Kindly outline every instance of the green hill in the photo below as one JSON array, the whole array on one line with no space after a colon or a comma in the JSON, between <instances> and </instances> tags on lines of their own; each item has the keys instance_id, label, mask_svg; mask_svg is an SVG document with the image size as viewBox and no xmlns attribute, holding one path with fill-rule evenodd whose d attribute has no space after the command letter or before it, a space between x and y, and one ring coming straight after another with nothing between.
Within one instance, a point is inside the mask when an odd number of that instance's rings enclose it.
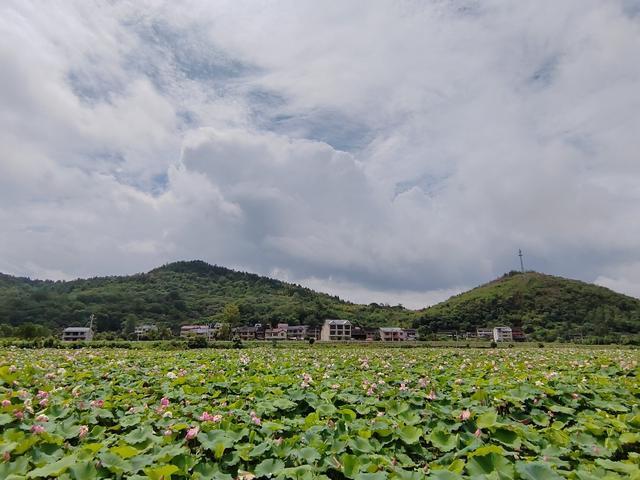
<instances>
[{"instance_id":1,"label":"green hill","mask_svg":"<svg viewBox=\"0 0 640 480\"><path fill-rule=\"evenodd\" d=\"M246 324L261 323L319 324L326 318L347 318L363 325L410 325L416 313L405 308L376 305L358 305L296 285L253 274L236 271L198 261L172 263L143 274L62 281L44 281L0 275L0 334L11 330L7 325L16 327L33 324L45 327L54 332L66 326L86 324L88 316L93 313L96 317L98 332L120 331L125 321L140 323L155 322L175 329L183 323L210 322L229 319L233 322ZM234 314L234 305L238 306L239 316Z\"/></svg>"},{"instance_id":2,"label":"green hill","mask_svg":"<svg viewBox=\"0 0 640 480\"><path fill-rule=\"evenodd\" d=\"M582 336L594 339L621 341L640 332L640 300L615 292L603 287L578 281L532 272L511 272L496 280L453 297L443 302L421 311L417 323L423 333L451 330L460 332L473 331L478 327L488 327L502 325L521 326L531 339L542 340L566 340Z\"/></svg>"}]
</instances>

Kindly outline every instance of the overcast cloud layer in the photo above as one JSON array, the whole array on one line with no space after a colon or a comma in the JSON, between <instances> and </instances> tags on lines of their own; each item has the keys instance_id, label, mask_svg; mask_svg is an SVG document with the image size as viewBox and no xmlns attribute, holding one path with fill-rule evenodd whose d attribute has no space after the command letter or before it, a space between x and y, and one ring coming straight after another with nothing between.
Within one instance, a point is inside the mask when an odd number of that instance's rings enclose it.
<instances>
[{"instance_id":1,"label":"overcast cloud layer","mask_svg":"<svg viewBox=\"0 0 640 480\"><path fill-rule=\"evenodd\" d=\"M215 1L165 2L86 1L46 2L8 0L0 8L0 271L39 278L67 278L140 272L177 259L197 259L281 278L362 302L380 301L416 307L429 304L518 267L517 250L523 248L527 268L596 282L640 297L640 0L540 0L532 2L453 0L409 1Z\"/></svg>"}]
</instances>

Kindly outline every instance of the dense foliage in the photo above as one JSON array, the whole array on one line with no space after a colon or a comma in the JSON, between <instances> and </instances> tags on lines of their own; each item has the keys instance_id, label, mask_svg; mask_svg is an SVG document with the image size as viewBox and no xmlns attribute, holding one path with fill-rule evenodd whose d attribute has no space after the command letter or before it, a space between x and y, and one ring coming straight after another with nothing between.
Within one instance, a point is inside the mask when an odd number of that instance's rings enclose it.
<instances>
[{"instance_id":1,"label":"dense foliage","mask_svg":"<svg viewBox=\"0 0 640 480\"><path fill-rule=\"evenodd\" d=\"M608 339L614 341L623 341L630 336L635 339L640 330L640 300L614 292L606 288L578 281L531 272L524 273L512 272L497 280L451 298L422 312L417 323L425 334L441 330L474 331L478 327L488 327L502 325L522 326L530 338L538 340L568 340L577 338L598 339Z\"/></svg>"},{"instance_id":2,"label":"dense foliage","mask_svg":"<svg viewBox=\"0 0 640 480\"><path fill-rule=\"evenodd\" d=\"M47 332L33 332L36 324L55 332L68 325L85 325L90 314L95 314L98 331L123 331L141 323L152 322L175 329L181 324L186 323L225 321L231 324L267 324L284 323L317 325L327 318L346 318L362 325L410 325L416 313L398 306L358 305L342 301L337 297L315 292L307 288L252 274L239 272L197 261L170 264L143 274L119 277L107 277L68 281L39 281L0 275L0 335L8 336L12 334L26 338L41 336ZM10 329L17 327L27 331Z\"/></svg>"},{"instance_id":3,"label":"dense foliage","mask_svg":"<svg viewBox=\"0 0 640 480\"><path fill-rule=\"evenodd\" d=\"M248 350L170 352L94 350L4 350L0 354L0 479L50 478L89 480L98 478L161 479L251 479L255 477L286 479L416 480L421 479L604 479L640 478L640 383L637 350L425 350L314 348L300 350L259 348Z\"/></svg>"}]
</instances>

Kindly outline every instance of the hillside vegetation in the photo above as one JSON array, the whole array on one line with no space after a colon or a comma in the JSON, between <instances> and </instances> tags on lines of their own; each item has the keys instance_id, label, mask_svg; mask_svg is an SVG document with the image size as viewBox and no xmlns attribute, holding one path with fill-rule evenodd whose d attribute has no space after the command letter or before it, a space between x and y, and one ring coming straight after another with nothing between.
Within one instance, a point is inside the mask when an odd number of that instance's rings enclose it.
<instances>
[{"instance_id":1,"label":"hillside vegetation","mask_svg":"<svg viewBox=\"0 0 640 480\"><path fill-rule=\"evenodd\" d=\"M578 281L532 272L511 272L496 280L463 293L422 311L417 322L423 333L446 330L473 331L478 327L488 327L502 325L522 326L531 339L547 340L595 337L602 339L621 340L626 336L640 333L640 300L615 292L603 287Z\"/></svg>"},{"instance_id":2,"label":"hillside vegetation","mask_svg":"<svg viewBox=\"0 0 640 480\"><path fill-rule=\"evenodd\" d=\"M0 275L0 323L15 326L30 324L42 326L54 331L70 325L85 325L90 314L95 314L98 331L120 331L125 324L155 322L176 330L183 323L226 321L232 324L275 323L306 324L317 325L327 318L347 318L363 325L410 325L416 314L399 306L357 305L296 285L248 273L240 272L198 261L172 263L143 274L114 277L104 277L70 281L43 281Z\"/></svg>"}]
</instances>

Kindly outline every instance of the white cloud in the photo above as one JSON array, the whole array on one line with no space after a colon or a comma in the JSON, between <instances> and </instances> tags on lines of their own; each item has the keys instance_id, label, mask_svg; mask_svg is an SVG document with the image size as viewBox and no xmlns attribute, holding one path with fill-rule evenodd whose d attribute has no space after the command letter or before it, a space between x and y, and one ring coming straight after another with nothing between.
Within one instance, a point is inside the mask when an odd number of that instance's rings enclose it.
<instances>
[{"instance_id":1,"label":"white cloud","mask_svg":"<svg viewBox=\"0 0 640 480\"><path fill-rule=\"evenodd\" d=\"M353 1L256 3L235 1L193 2L178 5L154 2L69 2L58 6L14 1L0 6L0 64L0 110L0 268L10 273L64 277L137 272L178 258L195 258L263 273L285 271L289 279L355 299L419 306L517 267L516 249L523 248L527 267L610 285L638 296L636 276L625 269L639 262L640 148L640 64L633 62L640 43L640 18L627 1L545 0L528 5L496 0L435 0L428 2Z\"/></svg>"}]
</instances>

